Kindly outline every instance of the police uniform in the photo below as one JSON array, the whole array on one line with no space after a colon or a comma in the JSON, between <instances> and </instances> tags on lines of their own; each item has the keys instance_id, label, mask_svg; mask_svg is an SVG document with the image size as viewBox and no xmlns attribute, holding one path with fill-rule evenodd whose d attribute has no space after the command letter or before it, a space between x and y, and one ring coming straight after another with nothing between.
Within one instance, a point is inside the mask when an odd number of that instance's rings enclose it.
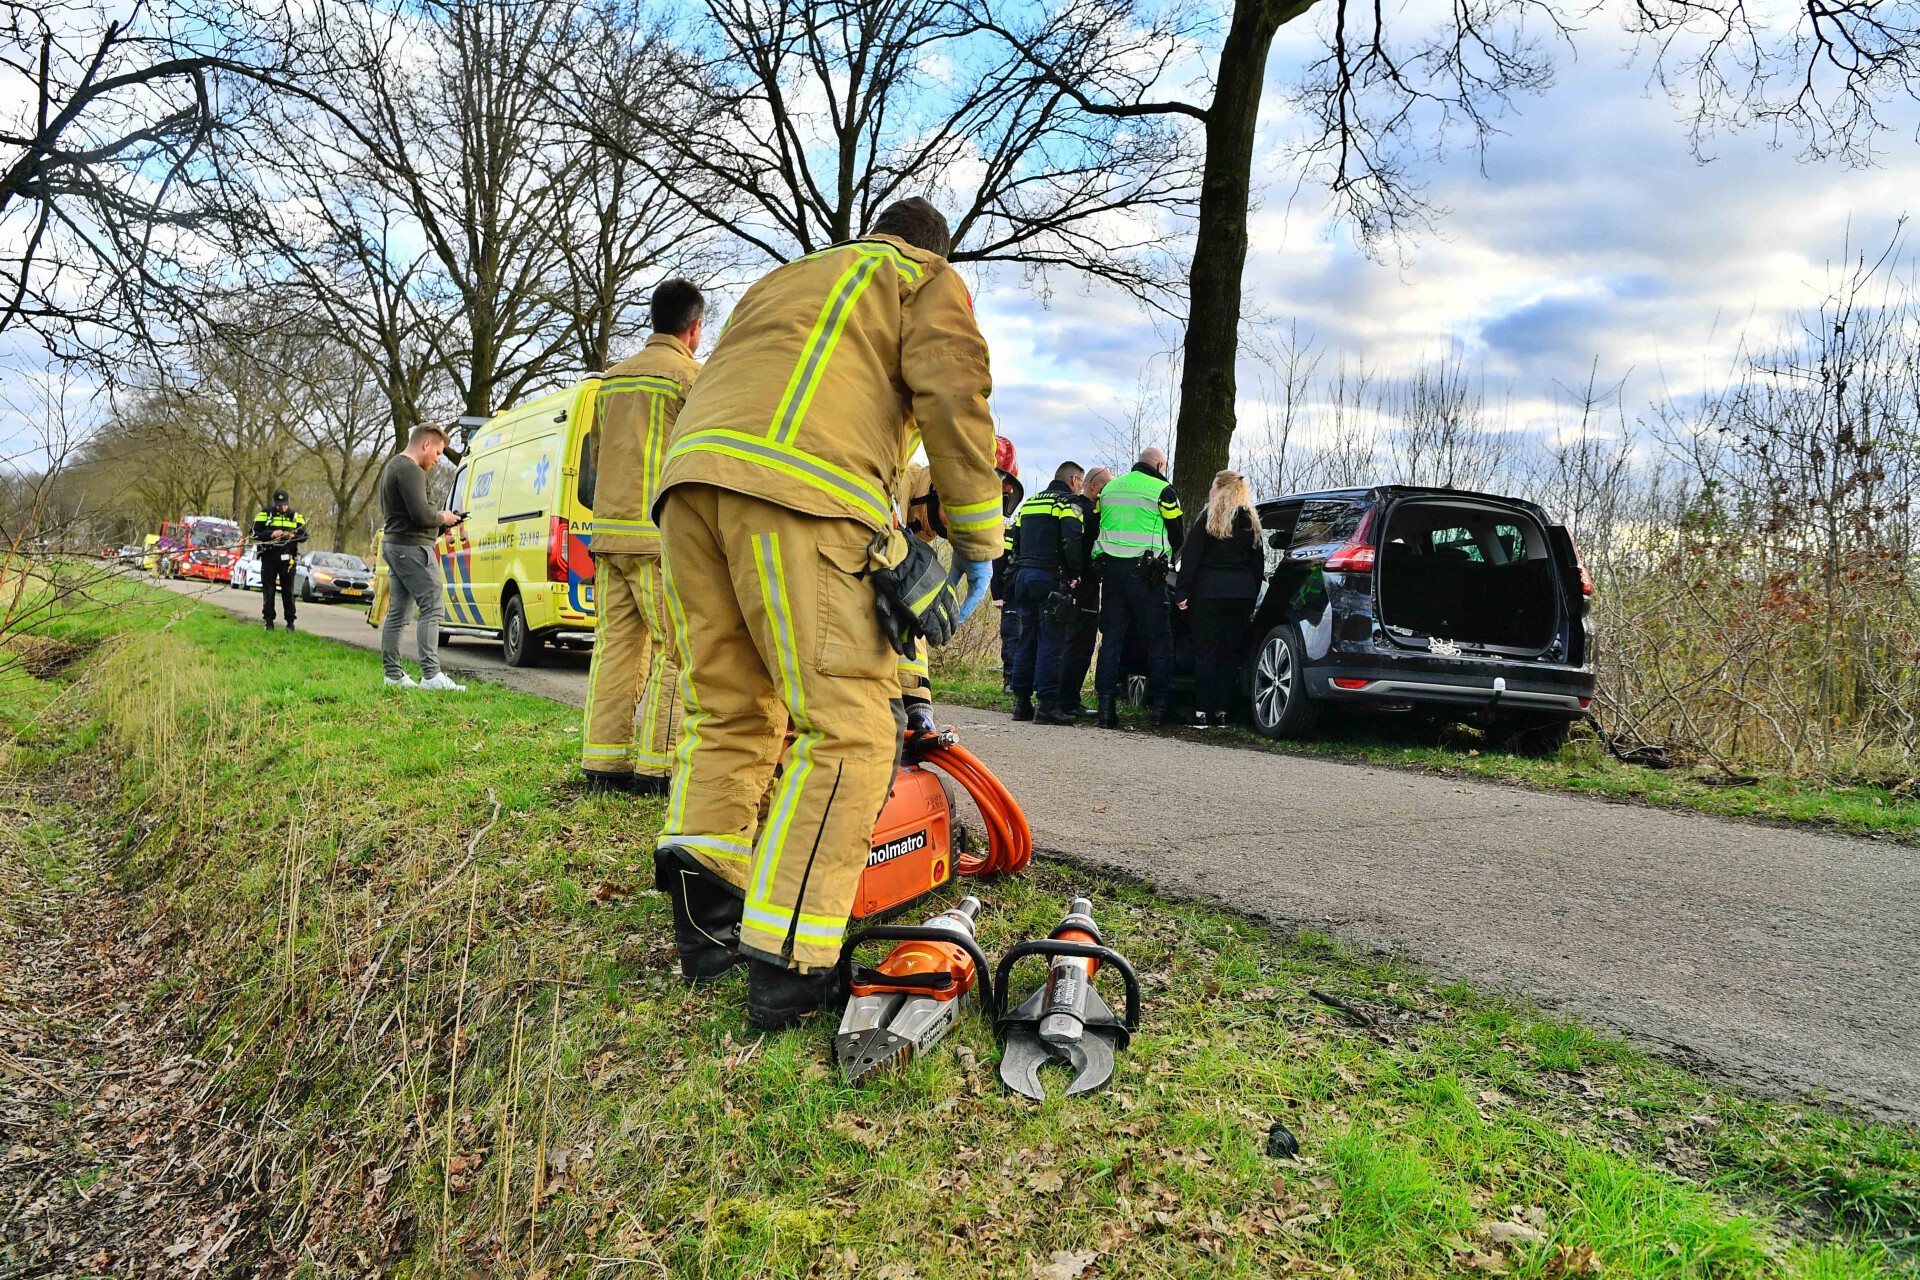
<instances>
[{"instance_id":1,"label":"police uniform","mask_svg":"<svg viewBox=\"0 0 1920 1280\"><path fill-rule=\"evenodd\" d=\"M287 629L293 630L295 623L294 562L308 535L306 518L291 507L285 490L274 492L272 503L256 513L252 523L252 535L259 553L263 624L269 631L274 627L276 591L282 600Z\"/></svg>"},{"instance_id":2,"label":"police uniform","mask_svg":"<svg viewBox=\"0 0 1920 1280\"><path fill-rule=\"evenodd\" d=\"M659 887L685 886L682 858L732 893L741 955L808 974L836 964L875 821L892 779L901 722L896 656L882 629L868 572L876 533L890 531L910 420L918 425L956 556L981 562L999 555L1002 519L990 415L987 355L966 291L943 258L888 235L833 246L777 269L751 287L736 308L675 424L656 505L686 713L656 870ZM796 735L763 823L757 819L789 723ZM895 531L887 546L896 556L905 539Z\"/></svg>"},{"instance_id":3,"label":"police uniform","mask_svg":"<svg viewBox=\"0 0 1920 1280\"><path fill-rule=\"evenodd\" d=\"M1019 634L1010 675L1017 719L1037 718L1044 723L1065 723L1058 709L1061 667L1072 618L1056 612L1054 597L1079 580L1082 572L1082 519L1072 490L1066 481L1056 480L1022 504L1015 541L1012 607L1019 612ZM1038 714L1031 702L1037 697Z\"/></svg>"},{"instance_id":4,"label":"police uniform","mask_svg":"<svg viewBox=\"0 0 1920 1280\"><path fill-rule=\"evenodd\" d=\"M632 775L663 791L671 772L681 715L678 673L661 567L660 534L651 514L672 429L700 367L685 343L670 334L654 333L639 352L613 367L600 384L590 441L595 475L590 548L595 567L596 640L586 697L582 766L593 775Z\"/></svg>"},{"instance_id":5,"label":"police uniform","mask_svg":"<svg viewBox=\"0 0 1920 1280\"><path fill-rule=\"evenodd\" d=\"M1183 538L1183 514L1174 490L1161 473L1143 462L1108 483L1095 504L1100 524L1094 552L1101 576L1100 644L1096 670L1096 687L1103 724L1111 728L1129 639L1138 634L1146 650L1150 696L1157 715L1164 721L1171 716L1172 642L1166 571Z\"/></svg>"},{"instance_id":6,"label":"police uniform","mask_svg":"<svg viewBox=\"0 0 1920 1280\"><path fill-rule=\"evenodd\" d=\"M1083 569L1078 583L1072 590L1075 609L1063 651L1057 700L1058 706L1064 713L1076 716L1086 713L1081 698L1086 678L1091 668L1099 631L1099 579L1093 549L1098 537L1098 519L1094 500L1082 494L1073 497L1082 521Z\"/></svg>"}]
</instances>

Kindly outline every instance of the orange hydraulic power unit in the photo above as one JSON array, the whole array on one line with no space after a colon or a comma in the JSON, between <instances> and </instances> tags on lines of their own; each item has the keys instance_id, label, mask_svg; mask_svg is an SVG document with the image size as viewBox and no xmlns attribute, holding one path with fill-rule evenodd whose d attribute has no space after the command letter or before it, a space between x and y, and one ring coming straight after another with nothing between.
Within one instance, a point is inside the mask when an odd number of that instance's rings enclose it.
<instances>
[{"instance_id":1,"label":"orange hydraulic power unit","mask_svg":"<svg viewBox=\"0 0 1920 1280\"><path fill-rule=\"evenodd\" d=\"M951 734L907 734L904 759L875 827L869 858L856 891L853 922L883 918L909 906L951 882L956 875L990 875L1019 871L1029 863L1033 850L1031 830L1017 803L999 780ZM946 778L964 788L981 813L983 832L963 830L956 822Z\"/></svg>"}]
</instances>

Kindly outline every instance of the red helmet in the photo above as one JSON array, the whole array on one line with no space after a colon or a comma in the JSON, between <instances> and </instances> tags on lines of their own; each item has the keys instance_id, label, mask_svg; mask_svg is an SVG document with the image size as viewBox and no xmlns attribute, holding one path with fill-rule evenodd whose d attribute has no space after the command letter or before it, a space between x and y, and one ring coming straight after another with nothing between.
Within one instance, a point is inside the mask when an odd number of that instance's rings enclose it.
<instances>
[{"instance_id":1,"label":"red helmet","mask_svg":"<svg viewBox=\"0 0 1920 1280\"><path fill-rule=\"evenodd\" d=\"M1005 436L995 435L995 464L997 469L1016 477L1019 475L1015 448L1013 442Z\"/></svg>"}]
</instances>

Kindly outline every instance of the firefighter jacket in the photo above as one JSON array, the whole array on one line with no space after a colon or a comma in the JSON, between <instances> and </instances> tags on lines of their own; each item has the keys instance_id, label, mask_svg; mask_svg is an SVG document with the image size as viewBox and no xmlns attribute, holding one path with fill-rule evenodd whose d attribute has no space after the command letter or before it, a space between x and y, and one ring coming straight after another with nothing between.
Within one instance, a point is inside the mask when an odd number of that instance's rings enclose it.
<instances>
[{"instance_id":1,"label":"firefighter jacket","mask_svg":"<svg viewBox=\"0 0 1920 1280\"><path fill-rule=\"evenodd\" d=\"M652 511L671 433L700 366L683 342L673 335L654 333L637 354L619 362L603 379L597 395L594 426L589 436L594 473L591 549L596 552L659 555L659 535Z\"/></svg>"},{"instance_id":2,"label":"firefighter jacket","mask_svg":"<svg viewBox=\"0 0 1920 1280\"><path fill-rule=\"evenodd\" d=\"M1016 568L1045 570L1070 581L1079 578L1082 572L1082 520L1075 496L1065 482L1056 481L1023 503L1019 513L1014 555Z\"/></svg>"},{"instance_id":3,"label":"firefighter jacket","mask_svg":"<svg viewBox=\"0 0 1920 1280\"><path fill-rule=\"evenodd\" d=\"M986 405L991 386L987 352L965 288L943 258L885 235L832 246L776 269L751 287L738 304L678 417L658 491L697 482L749 495L810 515L855 520L877 531L892 527L898 478L907 458L910 423L920 430L952 545L963 559L991 560L1001 555L1001 493L994 465L994 428Z\"/></svg>"},{"instance_id":4,"label":"firefighter jacket","mask_svg":"<svg viewBox=\"0 0 1920 1280\"><path fill-rule=\"evenodd\" d=\"M252 536L262 555L295 555L308 538L307 522L303 515L291 509L283 512L268 507L257 511L252 523Z\"/></svg>"},{"instance_id":5,"label":"firefighter jacket","mask_svg":"<svg viewBox=\"0 0 1920 1280\"><path fill-rule=\"evenodd\" d=\"M1094 555L1114 559L1135 559L1148 554L1167 559L1182 546L1183 514L1175 491L1164 476L1145 464L1137 464L1131 471L1110 481L1101 492L1096 508L1100 524Z\"/></svg>"}]
</instances>

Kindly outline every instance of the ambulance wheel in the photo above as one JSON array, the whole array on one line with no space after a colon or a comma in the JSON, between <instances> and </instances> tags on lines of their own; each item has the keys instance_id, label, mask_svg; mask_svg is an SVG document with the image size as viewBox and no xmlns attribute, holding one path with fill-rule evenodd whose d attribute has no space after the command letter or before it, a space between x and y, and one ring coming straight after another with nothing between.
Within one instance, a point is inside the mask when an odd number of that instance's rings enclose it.
<instances>
[{"instance_id":1,"label":"ambulance wheel","mask_svg":"<svg viewBox=\"0 0 1920 1280\"><path fill-rule=\"evenodd\" d=\"M521 600L517 593L508 598L503 611L502 643L504 659L509 666L524 667L538 665L541 660L542 640L530 632Z\"/></svg>"}]
</instances>

